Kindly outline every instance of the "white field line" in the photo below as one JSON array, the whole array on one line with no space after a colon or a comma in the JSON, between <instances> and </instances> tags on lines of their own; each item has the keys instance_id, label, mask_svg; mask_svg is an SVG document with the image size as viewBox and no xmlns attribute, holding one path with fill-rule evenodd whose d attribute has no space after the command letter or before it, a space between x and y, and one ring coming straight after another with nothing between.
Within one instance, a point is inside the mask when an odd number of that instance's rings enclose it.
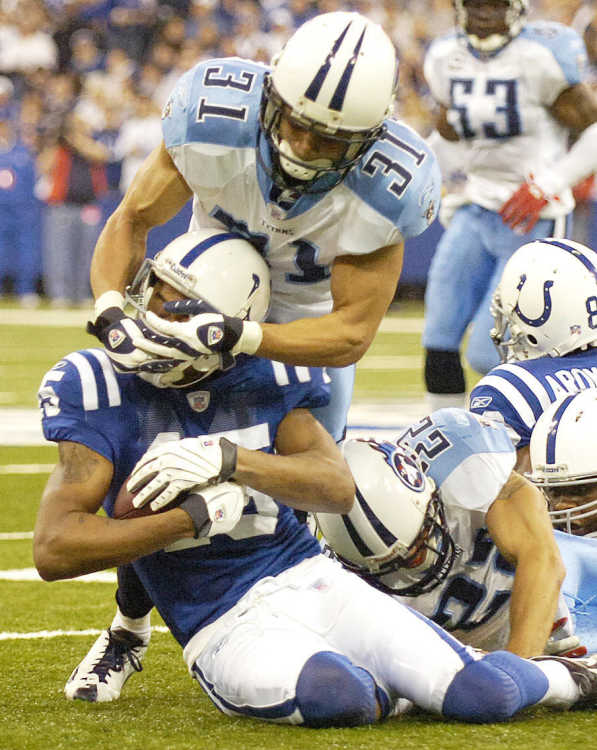
<instances>
[{"instance_id":1,"label":"white field line","mask_svg":"<svg viewBox=\"0 0 597 750\"><path fill-rule=\"evenodd\" d=\"M96 636L100 634L101 630L97 629L86 629L82 630L46 630L34 632L19 633L17 632L0 632L0 641L9 640L33 639L78 636ZM165 633L169 632L168 628L164 626L151 626L152 632Z\"/></svg>"},{"instance_id":2,"label":"white field line","mask_svg":"<svg viewBox=\"0 0 597 750\"><path fill-rule=\"evenodd\" d=\"M0 541L8 541L29 539L33 539L33 531L28 531L26 532L0 532Z\"/></svg>"},{"instance_id":3,"label":"white field line","mask_svg":"<svg viewBox=\"0 0 597 750\"><path fill-rule=\"evenodd\" d=\"M55 468L55 464L8 464L6 465L0 466L0 474L37 474L50 473Z\"/></svg>"},{"instance_id":4,"label":"white field line","mask_svg":"<svg viewBox=\"0 0 597 750\"><path fill-rule=\"evenodd\" d=\"M35 568L30 567L28 568L0 570L0 580L19 582L41 582L42 580ZM104 583L117 583L116 573L111 571L100 571L84 575L74 578L66 579L62 582L74 582L93 583L97 582Z\"/></svg>"}]
</instances>

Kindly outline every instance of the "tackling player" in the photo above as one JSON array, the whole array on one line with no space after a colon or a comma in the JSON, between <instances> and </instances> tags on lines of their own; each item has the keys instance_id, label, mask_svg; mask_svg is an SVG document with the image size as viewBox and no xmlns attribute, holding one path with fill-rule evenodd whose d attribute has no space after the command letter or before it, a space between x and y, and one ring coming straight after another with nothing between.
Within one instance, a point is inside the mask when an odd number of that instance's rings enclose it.
<instances>
[{"instance_id":1,"label":"tackling player","mask_svg":"<svg viewBox=\"0 0 597 750\"><path fill-rule=\"evenodd\" d=\"M442 409L407 428L394 443L358 440L345 442L343 452L357 486L355 503L348 516L316 513L318 524L327 543L343 562L381 590L414 607L466 643L488 651L504 649L529 658L547 652L569 653L580 645L569 630L547 644L554 622L570 618L564 601L558 601L565 572L555 540L542 493L515 471L516 453L504 426L458 409Z\"/></svg>"}]
</instances>

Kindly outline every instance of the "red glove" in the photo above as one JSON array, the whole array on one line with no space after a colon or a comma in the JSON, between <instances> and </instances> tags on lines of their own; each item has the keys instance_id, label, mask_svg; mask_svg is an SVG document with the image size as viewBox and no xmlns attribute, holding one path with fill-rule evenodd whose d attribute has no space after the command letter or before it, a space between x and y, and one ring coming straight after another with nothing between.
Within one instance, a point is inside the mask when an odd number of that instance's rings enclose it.
<instances>
[{"instance_id":1,"label":"red glove","mask_svg":"<svg viewBox=\"0 0 597 750\"><path fill-rule=\"evenodd\" d=\"M499 212L504 223L508 225L511 229L526 233L530 232L539 218L541 210L549 203L549 199L541 187L534 182L533 174L510 198L502 207ZM556 196L554 200L559 200Z\"/></svg>"}]
</instances>

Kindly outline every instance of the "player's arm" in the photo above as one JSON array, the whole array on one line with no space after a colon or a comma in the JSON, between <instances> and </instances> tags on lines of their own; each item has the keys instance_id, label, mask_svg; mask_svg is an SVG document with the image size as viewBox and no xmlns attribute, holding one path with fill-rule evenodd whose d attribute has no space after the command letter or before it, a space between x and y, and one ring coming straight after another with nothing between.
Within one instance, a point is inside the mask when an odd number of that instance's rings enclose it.
<instances>
[{"instance_id":1,"label":"player's arm","mask_svg":"<svg viewBox=\"0 0 597 750\"><path fill-rule=\"evenodd\" d=\"M351 474L334 440L307 409L295 409L285 417L278 429L275 443L277 454L272 454L239 448L236 468L233 478L239 482L281 500L294 509L316 512L348 513L353 503L355 489Z\"/></svg>"},{"instance_id":2,"label":"player's arm","mask_svg":"<svg viewBox=\"0 0 597 750\"><path fill-rule=\"evenodd\" d=\"M180 210L192 194L190 190L175 166L162 142L147 158L136 174L122 201L106 223L96 245L91 265L91 284L96 299L94 321L88 324L87 330L99 339L119 371L153 371L166 364L158 358L167 359L171 365L188 358L159 343L142 323L125 316L123 292L139 268L145 256L147 234L151 228L168 220Z\"/></svg>"},{"instance_id":3,"label":"player's arm","mask_svg":"<svg viewBox=\"0 0 597 750\"><path fill-rule=\"evenodd\" d=\"M187 352L195 351L197 355L225 351L251 354L294 365L343 367L358 361L368 349L394 295L402 267L403 243L398 243L361 256L340 256L335 259L331 274L332 312L317 318L302 318L286 324L263 324L207 313L193 316L188 322L180 323L162 319L150 312L146 316L151 328L170 338L169 345ZM189 314L189 303L172 302L165 305L168 311ZM214 326L220 328L221 335L213 337Z\"/></svg>"},{"instance_id":4,"label":"player's arm","mask_svg":"<svg viewBox=\"0 0 597 750\"><path fill-rule=\"evenodd\" d=\"M550 108L551 115L573 133L580 133L579 137L566 155L556 162L535 171L504 205L500 211L504 222L513 228L519 228L526 232L530 231L538 219L541 211L550 201L567 189L571 188L584 178L597 171L597 96L590 87L583 83L579 83L562 91Z\"/></svg>"},{"instance_id":5,"label":"player's arm","mask_svg":"<svg viewBox=\"0 0 597 750\"><path fill-rule=\"evenodd\" d=\"M50 477L43 494L35 526L33 549L35 565L43 579L50 580L68 578L123 564L160 549L183 537L193 537L195 530L190 516L178 508L162 514L129 520L116 520L96 514L113 480L113 466L106 458L81 444L64 441L59 444L59 462Z\"/></svg>"},{"instance_id":6,"label":"player's arm","mask_svg":"<svg viewBox=\"0 0 597 750\"><path fill-rule=\"evenodd\" d=\"M146 159L136 174L122 201L108 220L97 242L91 265L91 285L96 300L103 294L112 290L123 293L126 286L130 283L145 257L147 235L150 229L167 221L179 212L191 196L192 192L174 165L162 141Z\"/></svg>"},{"instance_id":7,"label":"player's arm","mask_svg":"<svg viewBox=\"0 0 597 750\"><path fill-rule=\"evenodd\" d=\"M219 488L224 484L249 487L273 496L290 506L301 510L347 513L353 505L354 486L350 472L334 440L307 409L296 409L289 413L279 425L275 438L276 455L244 448L223 437L218 440L210 436L190 438L164 443L149 449L136 465L127 484L128 491L135 493L133 503L137 508L149 504L152 510L164 508L176 500L180 493L197 492L206 496L209 506L212 491L221 499ZM230 528L238 521L233 519Z\"/></svg>"},{"instance_id":8,"label":"player's arm","mask_svg":"<svg viewBox=\"0 0 597 750\"><path fill-rule=\"evenodd\" d=\"M262 324L263 339L256 353L260 356L297 365L328 366L342 367L358 361L367 351L394 296L402 267L403 253L403 243L382 248L370 254L355 256L340 256L335 260L331 277L331 289L333 300L333 309L330 314L317 318L303 318L287 324Z\"/></svg>"},{"instance_id":9,"label":"player's arm","mask_svg":"<svg viewBox=\"0 0 597 750\"><path fill-rule=\"evenodd\" d=\"M508 650L525 658L543 653L554 620L560 588L566 574L555 539L543 496L533 485L515 472L513 472L487 513L487 527L490 535L503 556L516 567L510 603L510 636L507 646Z\"/></svg>"}]
</instances>

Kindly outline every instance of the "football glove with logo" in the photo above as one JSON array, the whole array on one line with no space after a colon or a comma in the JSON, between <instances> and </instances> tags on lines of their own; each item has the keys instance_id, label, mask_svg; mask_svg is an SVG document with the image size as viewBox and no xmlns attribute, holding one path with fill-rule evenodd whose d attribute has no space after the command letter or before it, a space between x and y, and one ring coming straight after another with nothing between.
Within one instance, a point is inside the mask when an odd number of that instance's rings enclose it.
<instances>
[{"instance_id":1,"label":"football glove with logo","mask_svg":"<svg viewBox=\"0 0 597 750\"><path fill-rule=\"evenodd\" d=\"M248 501L248 497L244 487L234 482L224 482L190 494L179 506L191 517L195 528L195 538L202 537L209 537L219 534L227 534L235 527L242 515L244 507Z\"/></svg>"},{"instance_id":2,"label":"football glove with logo","mask_svg":"<svg viewBox=\"0 0 597 750\"><path fill-rule=\"evenodd\" d=\"M157 373L166 372L190 357L170 348L165 337L153 331L140 319L133 319L126 315L121 307L124 303L122 296L117 292L108 292L99 298L96 304L96 320L87 322L87 332L97 337L104 346L116 369L121 372L142 372ZM103 302L108 303L110 307L103 307Z\"/></svg>"},{"instance_id":3,"label":"football glove with logo","mask_svg":"<svg viewBox=\"0 0 597 750\"><path fill-rule=\"evenodd\" d=\"M205 305L199 300L187 300L166 303L164 307L168 312L183 316L190 316L188 321L174 322L162 319L148 311L146 318L151 328L167 337L164 342L184 356L193 358L203 354L221 353L226 352L234 356L239 353L254 354L258 349L262 339L262 329L257 321L248 321L214 312L205 312Z\"/></svg>"},{"instance_id":4,"label":"football glove with logo","mask_svg":"<svg viewBox=\"0 0 597 750\"><path fill-rule=\"evenodd\" d=\"M216 438L205 436L162 443L151 448L145 453L136 465L127 483L128 492L137 492L132 504L138 508L150 503L150 509L155 512L173 502L181 493L196 489L201 490L205 487L226 481L235 473L237 457L237 445L224 438Z\"/></svg>"}]
</instances>

